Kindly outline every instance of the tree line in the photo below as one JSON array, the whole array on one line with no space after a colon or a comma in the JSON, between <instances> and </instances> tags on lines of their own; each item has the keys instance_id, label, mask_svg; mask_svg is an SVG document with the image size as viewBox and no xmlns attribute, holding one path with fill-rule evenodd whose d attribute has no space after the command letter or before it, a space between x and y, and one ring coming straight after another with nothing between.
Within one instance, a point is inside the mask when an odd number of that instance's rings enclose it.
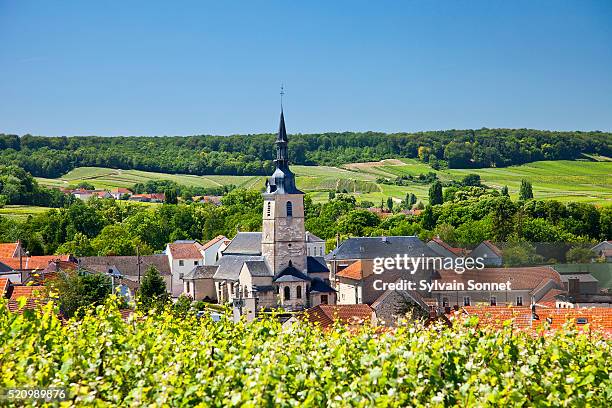
<instances>
[{"instance_id":1,"label":"tree line","mask_svg":"<svg viewBox=\"0 0 612 408\"><path fill-rule=\"evenodd\" d=\"M612 134L603 132L567 132L524 129L483 129L473 130L454 130L411 133L351 132L292 135L289 146L291 163L303 165L338 165L354 162L374 161L399 157L416 158L437 168L468 168L501 167L542 160L576 159L585 154L612 156ZM272 172L274 158L274 134L266 134L222 136L202 135L183 137L175 136L153 137L101 137L93 136L53 137L0 134L0 164L21 166L35 176L56 178L77 167L91 166L161 172L166 173L240 175L264 175Z\"/></svg>"}]
</instances>

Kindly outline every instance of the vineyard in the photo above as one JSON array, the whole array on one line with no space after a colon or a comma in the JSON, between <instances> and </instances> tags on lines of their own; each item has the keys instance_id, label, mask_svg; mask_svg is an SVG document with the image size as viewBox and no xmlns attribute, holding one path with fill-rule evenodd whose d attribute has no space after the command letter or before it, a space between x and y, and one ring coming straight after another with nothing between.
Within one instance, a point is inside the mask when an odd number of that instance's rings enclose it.
<instances>
[{"instance_id":1,"label":"vineyard","mask_svg":"<svg viewBox=\"0 0 612 408\"><path fill-rule=\"evenodd\" d=\"M26 312L22 315L7 313L5 305L0 305L0 388L23 387L65 387L68 398L61 406L245 406L398 406L605 406L612 398L612 343L599 337L578 334L570 328L549 337L513 332L508 324L504 330L488 331L476 327L476 321L468 321L450 328L407 325L392 332L364 328L357 332L338 327L323 334L318 328L302 325L283 327L272 318L252 323L233 323L228 320L214 321L208 317L178 316L169 311L134 314L125 320L113 304L109 303L91 312L80 321L60 322L50 304L40 313Z\"/></svg>"}]
</instances>

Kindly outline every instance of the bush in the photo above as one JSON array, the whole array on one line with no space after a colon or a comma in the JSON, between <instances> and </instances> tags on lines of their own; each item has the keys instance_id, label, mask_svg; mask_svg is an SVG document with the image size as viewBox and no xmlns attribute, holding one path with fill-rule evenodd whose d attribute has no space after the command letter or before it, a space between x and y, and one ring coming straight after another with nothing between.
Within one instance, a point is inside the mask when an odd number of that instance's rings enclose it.
<instances>
[{"instance_id":1,"label":"bush","mask_svg":"<svg viewBox=\"0 0 612 408\"><path fill-rule=\"evenodd\" d=\"M215 323L206 315L198 320L192 313L177 319L170 308L146 315L139 312L124 321L115 305L110 302L87 313L81 321L71 320L62 325L48 304L44 313L12 314L0 303L0 348L11 352L2 353L2 372L0 387L65 387L74 406L279 406L484 406L607 406L612 382L608 373L612 370L612 343L595 335L582 335L569 329L544 337L513 331L509 325L497 331L479 329L472 320L448 329L442 326L429 329L416 325L381 333L367 327L354 333L337 326L324 334L316 327L297 325L286 331L273 319L233 324L229 318Z\"/></svg>"}]
</instances>

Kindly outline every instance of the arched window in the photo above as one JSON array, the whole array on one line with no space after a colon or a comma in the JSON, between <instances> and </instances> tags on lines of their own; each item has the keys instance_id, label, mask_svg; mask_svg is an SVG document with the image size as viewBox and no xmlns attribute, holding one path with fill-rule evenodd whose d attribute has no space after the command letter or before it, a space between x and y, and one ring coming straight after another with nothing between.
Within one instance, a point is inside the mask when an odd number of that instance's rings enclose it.
<instances>
[{"instance_id":1,"label":"arched window","mask_svg":"<svg viewBox=\"0 0 612 408\"><path fill-rule=\"evenodd\" d=\"M293 214L292 208L292 204L289 200L286 204L286 209L287 217L292 217L292 212Z\"/></svg>"},{"instance_id":2,"label":"arched window","mask_svg":"<svg viewBox=\"0 0 612 408\"><path fill-rule=\"evenodd\" d=\"M267 204L267 215L268 217L271 216L271 202L268 201Z\"/></svg>"},{"instance_id":3,"label":"arched window","mask_svg":"<svg viewBox=\"0 0 612 408\"><path fill-rule=\"evenodd\" d=\"M285 286L284 289L284 300L290 300L290 288L289 286Z\"/></svg>"},{"instance_id":4,"label":"arched window","mask_svg":"<svg viewBox=\"0 0 612 408\"><path fill-rule=\"evenodd\" d=\"M302 297L302 288L301 286L297 286L296 291L296 297L297 299L301 299Z\"/></svg>"}]
</instances>

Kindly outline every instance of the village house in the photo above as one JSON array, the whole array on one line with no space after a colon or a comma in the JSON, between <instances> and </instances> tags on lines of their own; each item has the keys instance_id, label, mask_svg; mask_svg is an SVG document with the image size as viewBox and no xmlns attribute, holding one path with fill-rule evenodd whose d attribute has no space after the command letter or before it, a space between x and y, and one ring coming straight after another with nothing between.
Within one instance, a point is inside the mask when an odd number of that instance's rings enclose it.
<instances>
[{"instance_id":1,"label":"village house","mask_svg":"<svg viewBox=\"0 0 612 408\"><path fill-rule=\"evenodd\" d=\"M377 326L377 317L375 312L370 306L365 304L349 305L321 305L310 308L292 317L283 323L283 328L288 328L298 322L306 322L318 326L324 330L328 330L335 324L340 324L350 329L358 329L365 325Z\"/></svg>"},{"instance_id":2,"label":"village house","mask_svg":"<svg viewBox=\"0 0 612 408\"><path fill-rule=\"evenodd\" d=\"M591 251L595 253L597 257L601 259L607 263L612 263L612 241L603 241L591 248Z\"/></svg>"},{"instance_id":3,"label":"village house","mask_svg":"<svg viewBox=\"0 0 612 408\"><path fill-rule=\"evenodd\" d=\"M311 233L307 231L305 236L307 251L307 256L318 257L323 257L326 255L325 240L322 239Z\"/></svg>"},{"instance_id":4,"label":"village house","mask_svg":"<svg viewBox=\"0 0 612 408\"><path fill-rule=\"evenodd\" d=\"M396 268L386 268L379 274L374 273L374 263L376 258L393 259L397 257L430 258L439 257L436 253L427 246L417 236L392 236L388 237L357 237L347 239L325 257L330 270L332 279L338 291L338 304L347 304L363 303L372 304L384 291L379 287L377 282L392 283L403 277L416 281L425 280L430 280L433 272L433 264L418 268L413 272Z\"/></svg>"},{"instance_id":5,"label":"village house","mask_svg":"<svg viewBox=\"0 0 612 408\"><path fill-rule=\"evenodd\" d=\"M449 257L451 258L464 257L467 255L467 251L463 248L453 247L445 242L438 236L428 242L426 245L438 255L442 257Z\"/></svg>"},{"instance_id":6,"label":"village house","mask_svg":"<svg viewBox=\"0 0 612 408\"><path fill-rule=\"evenodd\" d=\"M147 193L143 194L134 194L129 197L130 202L131 201L142 202L147 202L160 203L165 201L165 194L163 193Z\"/></svg>"},{"instance_id":7,"label":"village house","mask_svg":"<svg viewBox=\"0 0 612 408\"><path fill-rule=\"evenodd\" d=\"M503 257L502 252L499 248L489 241L485 240L470 252L470 257L475 258L482 258L485 266L489 266L494 267L502 266L503 262Z\"/></svg>"},{"instance_id":8,"label":"village house","mask_svg":"<svg viewBox=\"0 0 612 408\"><path fill-rule=\"evenodd\" d=\"M78 268L93 272L111 275L119 277L121 283L128 287L133 295L137 289L141 280L149 268L154 267L161 275L166 285L168 292L171 292L171 278L170 265L167 254L158 254L156 255L132 256L103 256L81 257L78 260Z\"/></svg>"},{"instance_id":9,"label":"village house","mask_svg":"<svg viewBox=\"0 0 612 408\"><path fill-rule=\"evenodd\" d=\"M183 293L184 287L183 276L197 267L205 264L204 248L199 242L192 240L180 240L167 244L166 249L164 253L168 256L172 278L171 280L170 291L173 297L177 297Z\"/></svg>"},{"instance_id":10,"label":"village house","mask_svg":"<svg viewBox=\"0 0 612 408\"><path fill-rule=\"evenodd\" d=\"M110 193L114 199L119 200L126 198L132 197L132 193L129 189L120 187L115 189Z\"/></svg>"},{"instance_id":11,"label":"village house","mask_svg":"<svg viewBox=\"0 0 612 408\"><path fill-rule=\"evenodd\" d=\"M209 302L217 302L217 297L213 277L217 269L216 265L201 265L195 267L190 271L183 275L184 288L183 293L196 301L201 300Z\"/></svg>"}]
</instances>

